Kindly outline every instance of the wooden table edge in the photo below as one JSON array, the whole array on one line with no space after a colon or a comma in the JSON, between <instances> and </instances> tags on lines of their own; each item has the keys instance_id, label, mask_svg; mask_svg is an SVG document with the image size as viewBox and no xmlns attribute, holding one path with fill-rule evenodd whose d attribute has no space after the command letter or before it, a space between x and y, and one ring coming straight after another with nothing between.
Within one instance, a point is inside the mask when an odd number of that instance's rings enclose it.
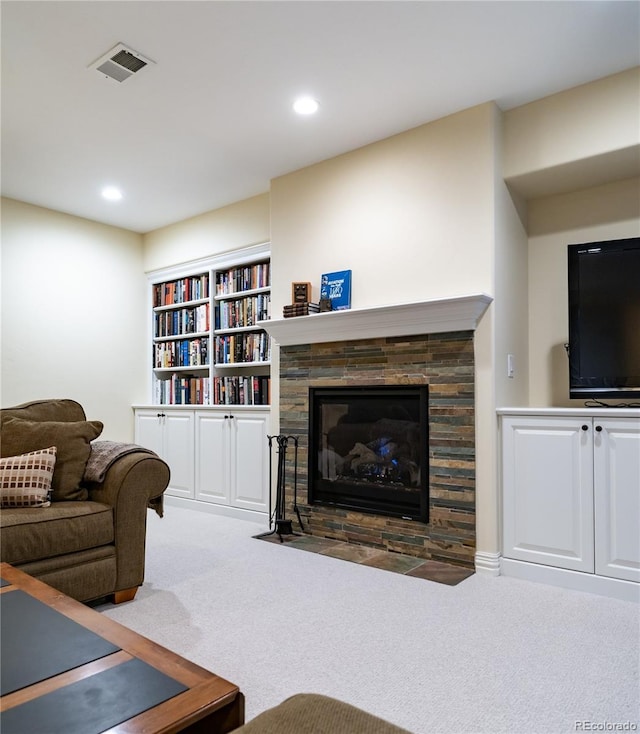
<instances>
[{"instance_id":1,"label":"wooden table edge","mask_svg":"<svg viewBox=\"0 0 640 734\"><path fill-rule=\"evenodd\" d=\"M77 601L7 563L1 562L0 567L0 577L10 584L0 588L1 593L9 593L13 590L20 589L120 648L124 653L140 659L188 687L188 690L108 730L109 734L129 734L152 731L156 734L174 734L220 711L221 717L238 722L233 728L244 724L244 697L238 686ZM170 717L170 712L177 705L191 700L195 708L187 713L160 721L164 717ZM73 677L82 678L82 665L74 673L64 673L60 676L71 676L67 682L72 682ZM26 701L31 697L29 691L35 686L43 686L44 681L24 689L21 695ZM87 665L99 668L100 660L108 661L109 656ZM58 675L51 680L51 690L56 687L55 681ZM16 693L2 698L3 706L6 699ZM217 730L232 731L231 727ZM156 728L149 728L155 722Z\"/></svg>"}]
</instances>

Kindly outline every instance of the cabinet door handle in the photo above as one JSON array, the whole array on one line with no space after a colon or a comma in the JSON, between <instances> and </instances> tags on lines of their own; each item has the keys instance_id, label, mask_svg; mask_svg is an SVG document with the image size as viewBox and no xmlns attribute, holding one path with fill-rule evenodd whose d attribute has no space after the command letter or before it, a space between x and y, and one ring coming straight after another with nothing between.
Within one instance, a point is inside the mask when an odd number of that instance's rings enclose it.
<instances>
[{"instance_id":1,"label":"cabinet door handle","mask_svg":"<svg viewBox=\"0 0 640 734\"><path fill-rule=\"evenodd\" d=\"M602 426L598 425L595 429L597 432L601 432L603 430Z\"/></svg>"},{"instance_id":2,"label":"cabinet door handle","mask_svg":"<svg viewBox=\"0 0 640 734\"><path fill-rule=\"evenodd\" d=\"M587 431L589 427L588 426L587 424L583 424L581 428L582 428L583 431Z\"/></svg>"}]
</instances>

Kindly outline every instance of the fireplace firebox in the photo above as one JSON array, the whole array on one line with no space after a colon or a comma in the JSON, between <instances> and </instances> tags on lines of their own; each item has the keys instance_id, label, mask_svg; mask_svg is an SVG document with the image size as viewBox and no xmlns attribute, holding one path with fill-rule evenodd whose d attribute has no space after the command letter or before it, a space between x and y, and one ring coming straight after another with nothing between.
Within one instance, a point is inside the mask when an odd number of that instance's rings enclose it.
<instances>
[{"instance_id":1,"label":"fireplace firebox","mask_svg":"<svg viewBox=\"0 0 640 734\"><path fill-rule=\"evenodd\" d=\"M309 389L309 475L308 498L310 504L332 505L347 509L428 522L429 497L428 436L428 386L397 385L391 386L346 386Z\"/></svg>"}]
</instances>

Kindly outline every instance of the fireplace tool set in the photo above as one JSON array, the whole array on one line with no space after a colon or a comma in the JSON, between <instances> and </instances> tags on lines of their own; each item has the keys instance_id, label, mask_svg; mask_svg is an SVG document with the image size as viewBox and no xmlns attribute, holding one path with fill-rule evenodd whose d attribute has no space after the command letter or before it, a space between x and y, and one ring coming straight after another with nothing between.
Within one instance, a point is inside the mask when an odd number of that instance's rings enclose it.
<instances>
[{"instance_id":1,"label":"fireplace tool set","mask_svg":"<svg viewBox=\"0 0 640 734\"><path fill-rule=\"evenodd\" d=\"M287 452L289 441L293 441L294 447L294 503L293 507L302 530L303 524L297 504L298 451L298 437L280 434L281 435L268 436L269 446L269 525L270 531L257 537L265 537L276 533L283 543L282 535L288 535L293 534L292 520L286 518L285 496ZM277 466L275 507L272 508L272 481L273 477L272 466L272 448L275 442L277 449L278 462Z\"/></svg>"}]
</instances>

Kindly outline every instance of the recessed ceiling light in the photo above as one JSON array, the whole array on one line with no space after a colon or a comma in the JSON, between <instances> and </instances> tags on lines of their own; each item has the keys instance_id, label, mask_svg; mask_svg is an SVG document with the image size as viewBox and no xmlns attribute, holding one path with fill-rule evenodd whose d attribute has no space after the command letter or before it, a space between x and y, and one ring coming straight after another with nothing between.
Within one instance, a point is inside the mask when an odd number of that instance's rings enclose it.
<instances>
[{"instance_id":1,"label":"recessed ceiling light","mask_svg":"<svg viewBox=\"0 0 640 734\"><path fill-rule=\"evenodd\" d=\"M318 111L319 106L318 102L310 96L303 96L296 99L293 105L293 108L295 112L301 115L310 115Z\"/></svg>"},{"instance_id":2,"label":"recessed ceiling light","mask_svg":"<svg viewBox=\"0 0 640 734\"><path fill-rule=\"evenodd\" d=\"M102 197L110 201L117 201L121 200L123 196L121 190L114 186L107 186L102 189Z\"/></svg>"}]
</instances>

